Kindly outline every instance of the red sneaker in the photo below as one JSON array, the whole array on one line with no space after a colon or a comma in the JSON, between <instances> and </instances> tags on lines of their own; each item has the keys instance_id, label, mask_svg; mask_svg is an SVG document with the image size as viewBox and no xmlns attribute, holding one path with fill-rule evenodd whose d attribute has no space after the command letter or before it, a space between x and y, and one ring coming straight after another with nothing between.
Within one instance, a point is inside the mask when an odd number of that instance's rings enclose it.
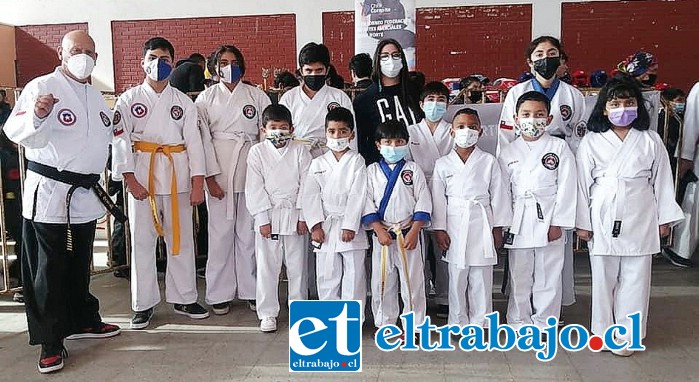
<instances>
[{"instance_id":1,"label":"red sneaker","mask_svg":"<svg viewBox=\"0 0 699 382\"><path fill-rule=\"evenodd\" d=\"M84 339L94 339L114 337L122 332L118 326L101 322L99 322L93 327L84 328L78 332L66 337L67 340Z\"/></svg>"},{"instance_id":2,"label":"red sneaker","mask_svg":"<svg viewBox=\"0 0 699 382\"><path fill-rule=\"evenodd\" d=\"M54 372L60 370L64 367L63 359L68 356L67 351L64 347L60 347L54 348L42 345L42 349L40 358L38 364L38 369L40 373L44 374Z\"/></svg>"}]
</instances>

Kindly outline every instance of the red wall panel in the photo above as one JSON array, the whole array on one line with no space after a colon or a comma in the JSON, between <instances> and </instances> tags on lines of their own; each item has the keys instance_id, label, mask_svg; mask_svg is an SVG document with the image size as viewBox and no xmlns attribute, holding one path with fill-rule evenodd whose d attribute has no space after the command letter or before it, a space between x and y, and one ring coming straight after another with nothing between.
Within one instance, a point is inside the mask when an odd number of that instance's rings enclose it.
<instances>
[{"instance_id":1,"label":"red wall panel","mask_svg":"<svg viewBox=\"0 0 699 382\"><path fill-rule=\"evenodd\" d=\"M36 77L53 71L60 63L58 58L57 49L61 42L63 36L68 32L74 30L88 30L87 23L76 23L72 24L31 25L23 26L19 26L15 28L16 61L17 73L17 81L18 87L22 87L31 80Z\"/></svg>"},{"instance_id":2,"label":"red wall panel","mask_svg":"<svg viewBox=\"0 0 699 382\"><path fill-rule=\"evenodd\" d=\"M223 44L232 44L237 46L243 54L246 62L246 71L245 78L255 83L262 83L262 68L285 68L293 71L296 67L296 20L295 15L266 15L262 16L245 16L128 21L112 21L112 30L115 74L115 91L121 92L142 82L144 77L140 62L143 56L142 47L144 42L151 37L160 36L165 37L175 46L175 61L187 58L191 53L198 52L206 56ZM273 83L273 72L270 70L269 85Z\"/></svg>"}]
</instances>

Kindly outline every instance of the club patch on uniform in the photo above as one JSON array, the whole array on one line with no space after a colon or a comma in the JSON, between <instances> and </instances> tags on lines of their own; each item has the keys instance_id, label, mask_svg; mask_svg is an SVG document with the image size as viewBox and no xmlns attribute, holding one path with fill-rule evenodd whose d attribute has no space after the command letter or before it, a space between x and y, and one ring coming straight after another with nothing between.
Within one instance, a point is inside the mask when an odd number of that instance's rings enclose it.
<instances>
[{"instance_id":1,"label":"club patch on uniform","mask_svg":"<svg viewBox=\"0 0 699 382\"><path fill-rule=\"evenodd\" d=\"M513 126L512 125L508 125L503 119L502 121L501 119L499 128L501 129L508 130L513 130Z\"/></svg>"},{"instance_id":2,"label":"club patch on uniform","mask_svg":"<svg viewBox=\"0 0 699 382\"><path fill-rule=\"evenodd\" d=\"M102 111L100 113L100 117L105 127L110 127L111 125L111 121L107 115L107 114Z\"/></svg>"},{"instance_id":3,"label":"club patch on uniform","mask_svg":"<svg viewBox=\"0 0 699 382\"><path fill-rule=\"evenodd\" d=\"M411 170L405 170L401 172L401 178L404 184L408 186L413 185L413 171Z\"/></svg>"},{"instance_id":4,"label":"club patch on uniform","mask_svg":"<svg viewBox=\"0 0 699 382\"><path fill-rule=\"evenodd\" d=\"M180 120L183 116L183 110L180 106L176 105L173 105L170 111L171 117L175 120Z\"/></svg>"},{"instance_id":5,"label":"club patch on uniform","mask_svg":"<svg viewBox=\"0 0 699 382\"><path fill-rule=\"evenodd\" d=\"M257 112L256 108L252 105L247 105L243 107L243 115L248 119L252 119L256 116Z\"/></svg>"},{"instance_id":6,"label":"club patch on uniform","mask_svg":"<svg viewBox=\"0 0 699 382\"><path fill-rule=\"evenodd\" d=\"M140 103L136 103L132 105L131 110L132 115L137 118L141 118L145 116L146 115L148 110L146 106L144 104Z\"/></svg>"},{"instance_id":7,"label":"club patch on uniform","mask_svg":"<svg viewBox=\"0 0 699 382\"><path fill-rule=\"evenodd\" d=\"M74 113L69 109L62 109L58 111L57 116L59 122L65 126L71 126L75 124L76 122L76 117Z\"/></svg>"},{"instance_id":8,"label":"club patch on uniform","mask_svg":"<svg viewBox=\"0 0 699 382\"><path fill-rule=\"evenodd\" d=\"M342 106L338 103L336 102L332 102L328 104L327 108L328 112L336 108L340 107Z\"/></svg>"},{"instance_id":9,"label":"club patch on uniform","mask_svg":"<svg viewBox=\"0 0 699 382\"><path fill-rule=\"evenodd\" d=\"M121 115L120 111L115 111L114 114L113 119L113 123L114 125L118 125L121 121L122 116Z\"/></svg>"},{"instance_id":10,"label":"club patch on uniform","mask_svg":"<svg viewBox=\"0 0 699 382\"><path fill-rule=\"evenodd\" d=\"M124 131L123 127L120 126L118 127L115 126L113 129L113 133L114 137L117 137L121 135Z\"/></svg>"},{"instance_id":11,"label":"club patch on uniform","mask_svg":"<svg viewBox=\"0 0 699 382\"><path fill-rule=\"evenodd\" d=\"M560 107L560 111L562 118L563 121L569 121L572 116L572 109L570 106L566 105L561 105Z\"/></svg>"},{"instance_id":12,"label":"club patch on uniform","mask_svg":"<svg viewBox=\"0 0 699 382\"><path fill-rule=\"evenodd\" d=\"M580 138L584 137L587 131L587 125L585 121L581 121L576 125L575 130L575 135Z\"/></svg>"},{"instance_id":13,"label":"club patch on uniform","mask_svg":"<svg viewBox=\"0 0 699 382\"><path fill-rule=\"evenodd\" d=\"M560 161L558 156L554 153L548 153L544 155L542 159L542 163L544 167L550 170L554 170L558 168L559 164Z\"/></svg>"}]
</instances>

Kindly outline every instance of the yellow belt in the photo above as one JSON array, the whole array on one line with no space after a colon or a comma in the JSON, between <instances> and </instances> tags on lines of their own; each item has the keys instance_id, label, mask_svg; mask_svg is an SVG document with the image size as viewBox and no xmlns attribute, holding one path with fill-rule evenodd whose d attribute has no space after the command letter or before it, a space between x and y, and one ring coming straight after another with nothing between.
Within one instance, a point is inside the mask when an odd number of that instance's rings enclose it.
<instances>
[{"instance_id":1,"label":"yellow belt","mask_svg":"<svg viewBox=\"0 0 699 382\"><path fill-rule=\"evenodd\" d=\"M176 172L172 154L182 152L186 150L185 145L162 145L155 143L141 141L133 142L133 147L136 151L147 152L151 154L149 164L148 186L149 200L155 228L159 236L164 237L164 231L161 223L159 219L155 200L154 169L155 171L154 161L156 156L154 154L159 153L164 154L169 160L172 172L171 175L171 191L170 193L171 199L173 234L173 245L172 252L173 256L178 256L180 248L180 228L178 202L178 194Z\"/></svg>"},{"instance_id":2,"label":"yellow belt","mask_svg":"<svg viewBox=\"0 0 699 382\"><path fill-rule=\"evenodd\" d=\"M413 311L412 300L412 290L409 273L408 264L407 253L404 247L404 238L401 225L399 224L387 228L396 235L396 244L401 255L402 264L408 291L409 302L409 310ZM382 246L381 251L381 260L380 264L381 268L381 277L380 300L383 302L386 281L387 276L388 246Z\"/></svg>"}]
</instances>

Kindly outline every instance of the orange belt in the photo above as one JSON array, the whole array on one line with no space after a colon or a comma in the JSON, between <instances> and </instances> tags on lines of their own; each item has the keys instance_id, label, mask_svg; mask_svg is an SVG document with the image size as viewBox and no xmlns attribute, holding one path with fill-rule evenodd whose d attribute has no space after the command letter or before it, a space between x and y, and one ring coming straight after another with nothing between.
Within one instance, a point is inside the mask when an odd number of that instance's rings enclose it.
<instances>
[{"instance_id":1,"label":"orange belt","mask_svg":"<svg viewBox=\"0 0 699 382\"><path fill-rule=\"evenodd\" d=\"M155 199L154 168L156 153L164 154L169 160L172 172L171 175L171 190L170 194L171 198L173 237L173 245L172 252L173 256L178 256L180 248L180 228L178 202L178 193L175 167L172 154L182 152L186 150L185 145L162 145L155 143L141 141L133 142L133 147L136 151L147 152L151 153L149 165L148 186L149 200L153 219L156 231L160 237L164 237L164 231L158 215Z\"/></svg>"}]
</instances>

